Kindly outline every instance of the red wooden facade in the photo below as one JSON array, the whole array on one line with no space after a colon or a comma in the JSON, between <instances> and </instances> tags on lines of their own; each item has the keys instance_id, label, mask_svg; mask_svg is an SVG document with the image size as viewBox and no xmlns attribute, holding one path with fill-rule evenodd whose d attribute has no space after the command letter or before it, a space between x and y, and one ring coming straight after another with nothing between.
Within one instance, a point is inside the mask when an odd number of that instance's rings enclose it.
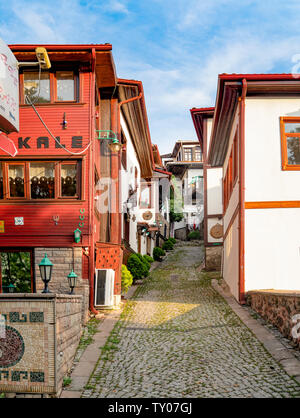
<instances>
[{"instance_id":1,"label":"red wooden facade","mask_svg":"<svg viewBox=\"0 0 300 418\"><path fill-rule=\"evenodd\" d=\"M0 160L3 176L3 194L0 198L0 219L4 226L0 235L0 250L12 248L57 247L85 247L82 265L82 277L90 281L90 306L92 310L95 263L95 246L98 241L113 242L118 245L120 240L115 241L116 234L111 234L114 238L110 239L108 233L103 239L103 218L109 228L116 229L113 216L103 215L96 210L96 182L104 173L102 165L106 166L109 174L118 173L119 161L118 155L101 156L101 146L96 133L98 129L115 129L113 106L115 99L113 93L117 82L111 50L111 45L46 45L51 64L50 72L50 103L38 103L34 105L38 114L30 104L25 104L23 85L24 76L21 65L20 76L20 131L9 135L18 149L18 154L13 158L0 149ZM51 163L54 171L53 190L51 197L32 198L32 181L29 170L36 162ZM73 72L75 89L74 100L57 101L57 71L62 69L67 73ZM76 194L72 196L62 196L62 170L72 163L76 164L77 169L76 180ZM24 194L16 198L12 192L8 170L11 163L15 166L21 166L24 174ZM37 45L10 45L19 62L36 61L34 50ZM82 232L79 244L74 241L74 231L78 228ZM119 293L120 274L118 274L115 289ZM22 225L16 225L16 218L23 218ZM118 179L115 193L118 194Z\"/></svg>"}]
</instances>

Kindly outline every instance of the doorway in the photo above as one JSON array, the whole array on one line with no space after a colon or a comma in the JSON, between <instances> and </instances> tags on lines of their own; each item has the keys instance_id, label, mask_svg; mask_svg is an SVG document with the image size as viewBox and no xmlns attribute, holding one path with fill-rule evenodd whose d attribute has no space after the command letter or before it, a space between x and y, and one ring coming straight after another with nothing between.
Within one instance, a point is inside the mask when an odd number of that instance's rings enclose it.
<instances>
[{"instance_id":1,"label":"doorway","mask_svg":"<svg viewBox=\"0 0 300 418\"><path fill-rule=\"evenodd\" d=\"M33 254L32 250L0 249L0 293L31 293L35 292L35 286L33 274Z\"/></svg>"}]
</instances>

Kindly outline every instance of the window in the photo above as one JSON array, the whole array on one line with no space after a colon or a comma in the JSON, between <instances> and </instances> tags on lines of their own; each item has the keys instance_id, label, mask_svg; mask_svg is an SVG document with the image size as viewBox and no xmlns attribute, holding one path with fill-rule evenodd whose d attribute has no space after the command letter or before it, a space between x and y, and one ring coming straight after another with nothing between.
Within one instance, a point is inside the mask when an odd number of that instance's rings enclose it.
<instances>
[{"instance_id":1,"label":"window","mask_svg":"<svg viewBox=\"0 0 300 418\"><path fill-rule=\"evenodd\" d=\"M62 163L61 166L61 196L64 197L77 197L77 163Z\"/></svg>"},{"instance_id":2,"label":"window","mask_svg":"<svg viewBox=\"0 0 300 418\"><path fill-rule=\"evenodd\" d=\"M39 163L31 162L29 171L30 175L30 193L31 199L51 199L55 197L54 192L54 184L55 170L53 162L37 162Z\"/></svg>"},{"instance_id":3,"label":"window","mask_svg":"<svg viewBox=\"0 0 300 418\"><path fill-rule=\"evenodd\" d=\"M24 178L25 166L22 162L21 164L9 164L8 167L9 192L9 196L12 198L25 198Z\"/></svg>"},{"instance_id":4,"label":"window","mask_svg":"<svg viewBox=\"0 0 300 418\"><path fill-rule=\"evenodd\" d=\"M151 208L151 184L149 183L144 183L141 183L141 187L140 204L140 208L144 208L143 209L147 208Z\"/></svg>"},{"instance_id":5,"label":"window","mask_svg":"<svg viewBox=\"0 0 300 418\"><path fill-rule=\"evenodd\" d=\"M124 169L127 170L127 142L122 130L121 135L121 142L122 146L121 153L121 162L122 164Z\"/></svg>"},{"instance_id":6,"label":"window","mask_svg":"<svg viewBox=\"0 0 300 418\"><path fill-rule=\"evenodd\" d=\"M35 71L28 70L24 70L20 77L20 83L22 87L22 91L21 100L23 104L29 104L25 97L28 97L33 104L53 103L62 102L74 102L79 101L78 94L78 77L74 71L66 71L46 72L44 71L40 73Z\"/></svg>"},{"instance_id":7,"label":"window","mask_svg":"<svg viewBox=\"0 0 300 418\"><path fill-rule=\"evenodd\" d=\"M3 162L0 166L0 191L0 200L17 199L28 200L61 199L65 198L74 199L80 199L81 167L81 160L76 161L41 161L19 162L14 163L8 162Z\"/></svg>"},{"instance_id":8,"label":"window","mask_svg":"<svg viewBox=\"0 0 300 418\"><path fill-rule=\"evenodd\" d=\"M24 74L24 102L26 105L26 97L27 95L32 103L50 103L50 79L49 72L44 72L40 74L40 76L38 72L33 72L26 71Z\"/></svg>"},{"instance_id":9,"label":"window","mask_svg":"<svg viewBox=\"0 0 300 418\"><path fill-rule=\"evenodd\" d=\"M74 101L75 99L75 86L74 75L73 71L59 71L55 73L57 74L56 75L57 96L56 99L58 101Z\"/></svg>"},{"instance_id":10,"label":"window","mask_svg":"<svg viewBox=\"0 0 300 418\"><path fill-rule=\"evenodd\" d=\"M159 211L161 211L163 206L163 186L161 185L159 185Z\"/></svg>"},{"instance_id":11,"label":"window","mask_svg":"<svg viewBox=\"0 0 300 418\"><path fill-rule=\"evenodd\" d=\"M3 181L3 177L2 164L0 161L0 199L3 199L4 194Z\"/></svg>"},{"instance_id":12,"label":"window","mask_svg":"<svg viewBox=\"0 0 300 418\"><path fill-rule=\"evenodd\" d=\"M286 117L280 117L281 133L281 140L282 162L282 170L300 170L300 118Z\"/></svg>"},{"instance_id":13,"label":"window","mask_svg":"<svg viewBox=\"0 0 300 418\"><path fill-rule=\"evenodd\" d=\"M238 176L238 141L237 132L234 139L233 152L233 180L234 184Z\"/></svg>"},{"instance_id":14,"label":"window","mask_svg":"<svg viewBox=\"0 0 300 418\"><path fill-rule=\"evenodd\" d=\"M185 148L184 151L184 161L192 161L192 148Z\"/></svg>"},{"instance_id":15,"label":"window","mask_svg":"<svg viewBox=\"0 0 300 418\"><path fill-rule=\"evenodd\" d=\"M201 148L197 146L196 148L195 146L194 153L194 160L197 161L202 161L202 155Z\"/></svg>"}]
</instances>

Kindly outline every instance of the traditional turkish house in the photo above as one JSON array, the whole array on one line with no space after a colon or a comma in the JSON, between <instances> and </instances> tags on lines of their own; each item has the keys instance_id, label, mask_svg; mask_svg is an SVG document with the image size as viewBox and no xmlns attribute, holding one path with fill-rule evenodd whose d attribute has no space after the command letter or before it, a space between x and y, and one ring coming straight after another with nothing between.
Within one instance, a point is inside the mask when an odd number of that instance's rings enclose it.
<instances>
[{"instance_id":1,"label":"traditional turkish house","mask_svg":"<svg viewBox=\"0 0 300 418\"><path fill-rule=\"evenodd\" d=\"M120 118L122 150L121 161L121 180L123 215L122 220L122 241L124 248L123 260L126 265L129 255L135 253L147 254L151 256L161 230L168 232L168 219L167 208L163 209L161 202L163 185L159 183L160 179L166 178L168 183L170 173L160 171L162 165L157 145L152 145L145 102L143 86L141 81L118 79Z\"/></svg>"},{"instance_id":2,"label":"traditional turkish house","mask_svg":"<svg viewBox=\"0 0 300 418\"><path fill-rule=\"evenodd\" d=\"M177 198L182 200L181 208L176 204L182 212L184 216L183 221L173 223L172 228L172 234L176 238L186 240L189 231L196 229L203 233L203 226L202 228L204 214L203 209L203 164L201 147L198 141L180 140L175 143L172 153L162 156L167 171L172 173L173 177L173 184Z\"/></svg>"},{"instance_id":3,"label":"traditional turkish house","mask_svg":"<svg viewBox=\"0 0 300 418\"><path fill-rule=\"evenodd\" d=\"M299 290L300 186L300 81L290 74L221 74L218 80L218 87L208 159L208 163L213 167L223 167L223 214L224 238L223 276L232 293L239 302L244 303L247 291L264 289L287 290Z\"/></svg>"},{"instance_id":4,"label":"traditional turkish house","mask_svg":"<svg viewBox=\"0 0 300 418\"><path fill-rule=\"evenodd\" d=\"M20 65L20 133L10 135L19 152L14 159L0 149L0 243L1 261L0 292L7 292L8 286L13 284L15 292L40 292L43 288L38 265L46 254L53 264L52 278L49 287L51 292L64 293L70 291L67 278L73 269L78 278L75 293L84 295L87 310L97 312L97 307L117 304L120 299L121 289L120 272L123 254L121 242L121 214L119 208L119 185L120 153L111 151L108 144L121 134L118 123L119 117L119 105L116 73L110 44L92 45L46 45L51 64L50 70L39 71L38 66ZM35 49L38 45L10 45L19 63L36 61Z\"/></svg>"},{"instance_id":5,"label":"traditional turkish house","mask_svg":"<svg viewBox=\"0 0 300 418\"><path fill-rule=\"evenodd\" d=\"M214 108L194 108L190 110L196 132L203 154L204 199L204 236L205 258L205 266L207 270L220 270L222 257L222 241L223 229L222 222L223 213L222 190L222 167L211 167L207 162L207 157L209 149L212 124L214 112Z\"/></svg>"}]
</instances>

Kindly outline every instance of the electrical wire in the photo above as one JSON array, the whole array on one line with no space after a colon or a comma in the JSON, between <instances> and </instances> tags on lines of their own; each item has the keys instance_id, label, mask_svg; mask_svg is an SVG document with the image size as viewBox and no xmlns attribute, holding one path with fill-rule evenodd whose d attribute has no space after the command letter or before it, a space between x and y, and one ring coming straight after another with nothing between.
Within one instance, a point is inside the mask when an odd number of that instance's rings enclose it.
<instances>
[{"instance_id":1,"label":"electrical wire","mask_svg":"<svg viewBox=\"0 0 300 418\"><path fill-rule=\"evenodd\" d=\"M73 155L80 155L86 152L89 147L91 146L92 142L91 140L84 150L78 152L74 152L69 150L64 146L62 146L60 142L57 139L52 133L49 129L45 122L44 122L42 118L28 96L26 96L26 101L30 104L40 120L45 128L51 136L60 146L60 148L64 149L64 150Z\"/></svg>"}]
</instances>

